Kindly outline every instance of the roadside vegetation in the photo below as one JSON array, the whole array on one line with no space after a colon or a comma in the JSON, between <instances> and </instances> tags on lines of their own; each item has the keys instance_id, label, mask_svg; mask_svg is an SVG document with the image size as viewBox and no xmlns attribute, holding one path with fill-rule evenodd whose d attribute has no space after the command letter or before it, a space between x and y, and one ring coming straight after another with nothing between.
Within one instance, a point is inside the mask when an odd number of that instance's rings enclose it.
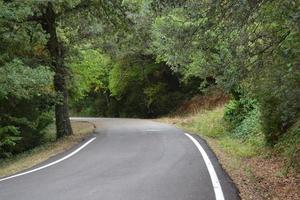
<instances>
[{"instance_id":1,"label":"roadside vegetation","mask_svg":"<svg viewBox=\"0 0 300 200\"><path fill-rule=\"evenodd\" d=\"M47 140L44 144L27 151L19 154L13 157L6 158L0 160L0 177L14 174L21 171L28 169L60 153L62 153L69 149L81 141L86 137L91 134L94 130L94 125L90 123L84 122L73 122L71 123L74 133L72 136L68 136L55 141L55 129L54 125L49 127L46 134Z\"/></svg>"},{"instance_id":2,"label":"roadside vegetation","mask_svg":"<svg viewBox=\"0 0 300 200\"><path fill-rule=\"evenodd\" d=\"M70 114L74 116L131 117L155 118L176 112L189 114L187 102L191 100L210 103L206 96L214 91L221 91L226 106L217 107L212 111L203 111L194 106L192 113L202 112L192 117L194 121L185 124L186 127L214 139L228 152L243 158L250 158L268 150L278 153L265 154L272 158L282 157L285 168L284 175L299 168L300 66L300 2L296 0L283 0L267 1L263 0L211 1L187 0L106 0L16 1L0 0L0 159L9 159L47 143L47 128L55 122L54 141L73 134L69 118Z\"/></svg>"},{"instance_id":3,"label":"roadside vegetation","mask_svg":"<svg viewBox=\"0 0 300 200\"><path fill-rule=\"evenodd\" d=\"M299 124L292 128L286 133L286 137L281 138L277 145L271 148L266 144L262 128L258 120L260 118L249 115L239 124L235 124L228 118L232 111L231 101L229 101L218 93L214 93L207 97L198 99L198 103L193 100L185 102L185 107L192 104L192 109L188 110L185 114L178 112L167 117L158 118L159 121L173 124L191 133L197 134L206 140L217 156L223 167L228 173L238 187L242 199L300 199L299 184L300 173L299 172L299 144L300 134L293 132L299 128Z\"/></svg>"}]
</instances>

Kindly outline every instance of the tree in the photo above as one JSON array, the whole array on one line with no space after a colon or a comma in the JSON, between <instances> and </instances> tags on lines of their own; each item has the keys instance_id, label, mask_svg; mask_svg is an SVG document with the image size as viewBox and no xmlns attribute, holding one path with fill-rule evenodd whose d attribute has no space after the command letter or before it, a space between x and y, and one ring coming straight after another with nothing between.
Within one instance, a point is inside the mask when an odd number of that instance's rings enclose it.
<instances>
[{"instance_id":1,"label":"tree","mask_svg":"<svg viewBox=\"0 0 300 200\"><path fill-rule=\"evenodd\" d=\"M72 32L69 36L77 37L86 32L79 30L86 28L79 21L75 21L79 27L79 29L67 26L67 22L74 23L74 18L89 17L83 22L90 22L89 26L93 22L99 23L99 19L108 24L118 25L125 18L123 9L120 0L110 1L95 1L97 0L79 1L76 0L72 1L61 1L57 2L53 1L31 1L1 2L3 6L13 10L18 17L10 22L11 26L14 24L26 23L27 26L41 26L46 36L46 42L45 46L40 48L45 48L47 56L42 59L50 66L54 72L54 87L59 99L55 106L55 112L57 135L59 137L72 134L72 129L70 123L68 105L68 94L67 85L68 69L65 62L68 46L60 37L67 28ZM87 37L92 37L93 35L85 36ZM75 38L69 38L69 40L73 40Z\"/></svg>"},{"instance_id":2,"label":"tree","mask_svg":"<svg viewBox=\"0 0 300 200\"><path fill-rule=\"evenodd\" d=\"M47 48L50 54L51 64L53 68L55 73L54 78L54 86L56 91L60 96L60 102L55 105L55 110L56 126L57 136L61 137L65 135L72 135L72 130L69 117L68 102L68 95L66 79L67 75L67 71L64 60L64 56L65 50L62 44L58 39L57 32L57 15L55 12L52 2L48 2L41 10L42 15L38 20L47 34L50 36L47 42Z\"/></svg>"},{"instance_id":3,"label":"tree","mask_svg":"<svg viewBox=\"0 0 300 200\"><path fill-rule=\"evenodd\" d=\"M191 77L201 77L205 79L210 76L214 78L217 85L235 97L237 101L246 102L257 102L261 114L260 121L268 143L273 145L297 121L300 111L299 103L300 99L299 74L299 57L295 56L299 48L299 1L279 1L273 2L261 1L189 1L184 6L173 9L155 20L152 31L152 48L159 61L164 61L171 65L173 69L183 74L187 79ZM251 98L249 101L241 98Z\"/></svg>"},{"instance_id":4,"label":"tree","mask_svg":"<svg viewBox=\"0 0 300 200\"><path fill-rule=\"evenodd\" d=\"M0 0L0 40L1 44L0 49L0 157L10 156L12 154L21 152L42 143L45 132L45 128L52 122L51 110L55 101L54 96L52 81L53 74L47 65L43 47L47 41L41 27L36 25L25 19L29 15L30 11L27 6L19 7L14 4L7 3Z\"/></svg>"}]
</instances>

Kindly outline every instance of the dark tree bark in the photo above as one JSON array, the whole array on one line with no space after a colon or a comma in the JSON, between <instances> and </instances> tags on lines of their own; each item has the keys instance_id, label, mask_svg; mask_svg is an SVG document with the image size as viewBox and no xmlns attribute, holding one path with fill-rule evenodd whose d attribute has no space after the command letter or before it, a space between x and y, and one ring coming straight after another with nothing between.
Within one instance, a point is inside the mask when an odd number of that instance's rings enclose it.
<instances>
[{"instance_id":1,"label":"dark tree bark","mask_svg":"<svg viewBox=\"0 0 300 200\"><path fill-rule=\"evenodd\" d=\"M60 97L60 101L55 106L55 113L56 123L57 137L59 138L68 135L72 135L72 130L70 121L69 117L68 100L68 95L66 79L68 72L66 67L64 64L64 50L63 46L59 41L57 37L56 26L56 15L52 3L48 2L46 7L43 8L42 12L43 14L41 20L41 25L45 31L49 36L47 43L47 48L50 54L51 60L51 64L53 68L55 73L54 78L54 86L57 93Z\"/></svg>"}]
</instances>

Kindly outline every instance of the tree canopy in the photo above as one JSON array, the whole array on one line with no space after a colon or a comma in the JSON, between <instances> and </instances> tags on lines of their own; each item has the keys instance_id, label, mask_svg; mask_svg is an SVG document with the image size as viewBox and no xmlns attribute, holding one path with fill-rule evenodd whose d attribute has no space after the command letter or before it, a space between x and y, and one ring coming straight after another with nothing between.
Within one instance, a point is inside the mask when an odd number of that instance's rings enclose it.
<instances>
[{"instance_id":1,"label":"tree canopy","mask_svg":"<svg viewBox=\"0 0 300 200\"><path fill-rule=\"evenodd\" d=\"M0 146L1 156L22 151L40 143L44 130L55 117L57 138L72 134L69 118L69 108L73 114L84 115L129 117L154 117L172 112L184 101L195 95L200 95L214 88L220 89L232 97L226 118L238 127L247 117L255 115L265 134L267 143L274 144L299 120L300 106L300 59L299 55L300 43L300 3L296 0L265 1L261 0L234 1L164 0L99 0L21 1L0 0L0 112Z\"/></svg>"}]
</instances>

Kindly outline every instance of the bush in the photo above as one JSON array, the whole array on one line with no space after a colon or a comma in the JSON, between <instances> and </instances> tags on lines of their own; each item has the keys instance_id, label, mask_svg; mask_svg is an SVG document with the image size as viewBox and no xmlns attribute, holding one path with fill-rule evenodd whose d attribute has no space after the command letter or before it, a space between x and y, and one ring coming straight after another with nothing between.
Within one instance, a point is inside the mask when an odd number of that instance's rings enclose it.
<instances>
[{"instance_id":1,"label":"bush","mask_svg":"<svg viewBox=\"0 0 300 200\"><path fill-rule=\"evenodd\" d=\"M240 103L236 100L232 100L225 106L224 115L224 119L232 124L237 125L243 120L244 116L242 114L241 116L241 111L240 111L242 107Z\"/></svg>"},{"instance_id":2,"label":"bush","mask_svg":"<svg viewBox=\"0 0 300 200\"><path fill-rule=\"evenodd\" d=\"M256 101L248 98L243 97L239 99L241 100L232 100L225 106L224 115L224 119L231 124L231 134L235 137L240 138L244 140L250 139L253 136L262 135L261 114L259 106L258 106Z\"/></svg>"},{"instance_id":3,"label":"bush","mask_svg":"<svg viewBox=\"0 0 300 200\"><path fill-rule=\"evenodd\" d=\"M300 115L300 89L299 85L300 75L300 70L295 68L290 70L284 66L272 66L272 69L262 74L261 80L257 81L257 86L252 88L253 97L257 99L260 106L262 125L268 144L273 145L277 143L287 132L296 122L297 119Z\"/></svg>"},{"instance_id":4,"label":"bush","mask_svg":"<svg viewBox=\"0 0 300 200\"><path fill-rule=\"evenodd\" d=\"M297 120L297 121L287 132L278 142L275 146L276 151L280 154L284 156L286 159L286 168L285 172L287 173L291 167L292 167L300 172L300 119Z\"/></svg>"},{"instance_id":5,"label":"bush","mask_svg":"<svg viewBox=\"0 0 300 200\"><path fill-rule=\"evenodd\" d=\"M241 122L233 131L233 135L236 137L244 139L248 139L252 136L262 135L262 129L261 122L260 118L261 116L260 112L258 108L255 108L247 114L245 118Z\"/></svg>"},{"instance_id":6,"label":"bush","mask_svg":"<svg viewBox=\"0 0 300 200\"><path fill-rule=\"evenodd\" d=\"M43 142L43 137L45 133L45 129L53 120L51 112L55 99L52 87L52 80L53 74L46 67L40 67L32 68L25 65L19 60L15 60L6 64L0 68L0 81L1 79L0 96L0 157L6 157L30 149Z\"/></svg>"},{"instance_id":7,"label":"bush","mask_svg":"<svg viewBox=\"0 0 300 200\"><path fill-rule=\"evenodd\" d=\"M247 118L250 112L254 110L258 110L255 100L243 97L238 100L230 100L228 104L225 106L224 115L224 119L229 122L235 127L239 126L245 118Z\"/></svg>"},{"instance_id":8,"label":"bush","mask_svg":"<svg viewBox=\"0 0 300 200\"><path fill-rule=\"evenodd\" d=\"M10 151L6 148L9 148L16 145L16 142L21 139L19 130L14 126L9 125L7 126L3 126L3 124L1 128L0 126L0 157L6 157L10 156Z\"/></svg>"}]
</instances>

